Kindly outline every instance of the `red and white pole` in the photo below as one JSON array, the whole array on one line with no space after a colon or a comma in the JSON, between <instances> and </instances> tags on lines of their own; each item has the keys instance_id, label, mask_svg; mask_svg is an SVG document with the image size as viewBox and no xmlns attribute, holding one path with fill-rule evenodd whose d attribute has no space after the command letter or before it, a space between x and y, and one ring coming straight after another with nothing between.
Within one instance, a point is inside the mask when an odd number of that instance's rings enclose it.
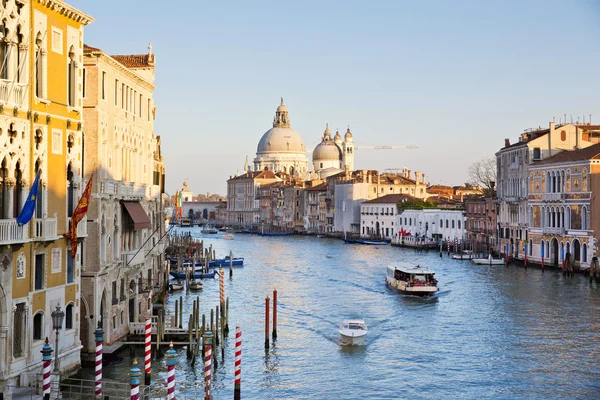
<instances>
[{"instance_id":1,"label":"red and white pole","mask_svg":"<svg viewBox=\"0 0 600 400\"><path fill-rule=\"evenodd\" d=\"M138 362L134 359L133 365L129 372L131 390L130 391L130 400L139 400L139 388L141 377L142 372L138 366Z\"/></svg>"},{"instance_id":2,"label":"red and white pole","mask_svg":"<svg viewBox=\"0 0 600 400\"><path fill-rule=\"evenodd\" d=\"M269 342L269 324L270 320L269 315L269 306L270 300L268 296L265 299L265 349L267 349L270 347Z\"/></svg>"},{"instance_id":3,"label":"red and white pole","mask_svg":"<svg viewBox=\"0 0 600 400\"><path fill-rule=\"evenodd\" d=\"M48 338L46 338L45 343L41 351L42 352L43 368L43 400L50 400L51 384L51 363L52 359L51 355L53 351L48 342Z\"/></svg>"},{"instance_id":4,"label":"red and white pole","mask_svg":"<svg viewBox=\"0 0 600 400\"><path fill-rule=\"evenodd\" d=\"M241 330L238 325L236 328L235 354L235 359L234 382L234 400L241 400L241 361L242 351L241 347L242 341L242 334Z\"/></svg>"},{"instance_id":5,"label":"red and white pole","mask_svg":"<svg viewBox=\"0 0 600 400\"><path fill-rule=\"evenodd\" d=\"M101 327L101 322L98 322L98 326L95 332L96 347L95 368L95 395L98 399L102 397L102 372L103 358L102 354L103 348L102 349L103 341L103 330Z\"/></svg>"},{"instance_id":6,"label":"red and white pole","mask_svg":"<svg viewBox=\"0 0 600 400\"><path fill-rule=\"evenodd\" d=\"M151 318L146 318L145 325L145 386L149 386L151 382L151 343L152 327Z\"/></svg>"},{"instance_id":7,"label":"red and white pole","mask_svg":"<svg viewBox=\"0 0 600 400\"><path fill-rule=\"evenodd\" d=\"M212 358L212 332L209 330L207 330L204 335L203 341L204 343L204 369L205 391L204 400L212 400L211 391L211 380Z\"/></svg>"},{"instance_id":8,"label":"red and white pole","mask_svg":"<svg viewBox=\"0 0 600 400\"><path fill-rule=\"evenodd\" d=\"M173 348L173 344L171 341L170 345L170 349L166 353L168 373L167 378L167 400L175 400L175 366L177 355Z\"/></svg>"}]
</instances>

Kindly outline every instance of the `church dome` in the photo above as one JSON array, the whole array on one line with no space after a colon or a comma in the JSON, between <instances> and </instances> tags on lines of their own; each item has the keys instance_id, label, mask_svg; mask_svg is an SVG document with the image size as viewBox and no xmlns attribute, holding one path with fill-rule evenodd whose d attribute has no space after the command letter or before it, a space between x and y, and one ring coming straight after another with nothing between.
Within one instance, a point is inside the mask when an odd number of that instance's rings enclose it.
<instances>
[{"instance_id":1,"label":"church dome","mask_svg":"<svg viewBox=\"0 0 600 400\"><path fill-rule=\"evenodd\" d=\"M336 143L340 144L342 143L342 139L340 133L339 135L339 131L336 131L336 133L334 137L335 144Z\"/></svg>"},{"instance_id":2,"label":"church dome","mask_svg":"<svg viewBox=\"0 0 600 400\"><path fill-rule=\"evenodd\" d=\"M283 152L300 153L305 154L306 152L303 141L299 134L291 128L287 127L275 127L264 133L264 134L259 142L257 149L257 154L275 152Z\"/></svg>"},{"instance_id":3,"label":"church dome","mask_svg":"<svg viewBox=\"0 0 600 400\"><path fill-rule=\"evenodd\" d=\"M276 113L273 123L273 127L263 134L257 148L257 155L267 153L300 153L305 154L306 152L303 141L299 134L291 127L287 109L283 102L283 97L281 103L278 107Z\"/></svg>"},{"instance_id":4,"label":"church dome","mask_svg":"<svg viewBox=\"0 0 600 400\"><path fill-rule=\"evenodd\" d=\"M333 141L329 140L324 140L313 150L313 161L342 160L342 153L340 149Z\"/></svg>"},{"instance_id":5,"label":"church dome","mask_svg":"<svg viewBox=\"0 0 600 400\"><path fill-rule=\"evenodd\" d=\"M346 132L344 137L346 140L347 141L348 139L352 139L352 134L349 127L348 128Z\"/></svg>"}]
</instances>

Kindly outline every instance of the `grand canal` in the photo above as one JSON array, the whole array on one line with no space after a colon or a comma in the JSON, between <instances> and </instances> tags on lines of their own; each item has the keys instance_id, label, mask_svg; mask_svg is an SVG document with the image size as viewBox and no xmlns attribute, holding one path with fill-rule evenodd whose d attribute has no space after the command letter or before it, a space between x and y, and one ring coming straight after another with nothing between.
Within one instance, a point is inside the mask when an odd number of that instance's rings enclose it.
<instances>
[{"instance_id":1,"label":"grand canal","mask_svg":"<svg viewBox=\"0 0 600 400\"><path fill-rule=\"evenodd\" d=\"M225 362L219 365L213 386L214 399L233 398L233 342L235 325L243 329L242 397L252 399L309 399L476 398L600 398L600 285L590 283L582 276L566 278L556 272L510 266L474 266L470 262L452 260L435 252L423 253L386 246L345 245L342 241L309 237L261 237L237 234L234 241L202 234L195 228L185 230L213 245L219 258L233 250L234 256L245 257L245 267L234 269L233 280L226 279L226 293L230 299L230 334L226 343ZM387 289L384 281L386 264L397 260L416 261L436 270L441 290L435 298L424 299L401 296ZM190 368L184 348L177 348L179 359L176 368L176 390L180 395L199 396L203 389L201 362ZM348 318L364 318L370 327L365 347L349 348L340 346L337 329L341 321ZM275 287L278 291L278 339L266 353L264 347L264 301ZM207 313L219 303L218 280L205 280L201 298L201 313ZM122 365L104 367L104 378L122 380L131 365L128 351L124 351ZM165 360L153 361L153 385L163 386L166 375ZM184 321L191 308L192 294L184 308ZM171 311L178 294L167 302ZM142 348L137 348L138 359L143 361Z\"/></svg>"}]
</instances>

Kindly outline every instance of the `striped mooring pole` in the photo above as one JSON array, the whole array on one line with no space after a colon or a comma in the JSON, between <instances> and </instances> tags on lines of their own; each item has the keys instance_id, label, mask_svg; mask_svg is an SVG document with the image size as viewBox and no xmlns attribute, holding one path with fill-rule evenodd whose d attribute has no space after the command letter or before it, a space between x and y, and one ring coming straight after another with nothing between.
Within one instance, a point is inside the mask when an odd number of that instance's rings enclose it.
<instances>
[{"instance_id":1,"label":"striped mooring pole","mask_svg":"<svg viewBox=\"0 0 600 400\"><path fill-rule=\"evenodd\" d=\"M95 367L95 395L97 399L102 398L102 370L103 358L102 354L103 350L103 334L104 332L101 326L101 322L99 320L98 325L95 331L96 348Z\"/></svg>"},{"instance_id":2,"label":"striped mooring pole","mask_svg":"<svg viewBox=\"0 0 600 400\"><path fill-rule=\"evenodd\" d=\"M241 361L242 351L241 347L242 343L242 334L241 330L238 325L236 328L235 354L235 359L234 382L234 400L241 400Z\"/></svg>"},{"instance_id":3,"label":"striped mooring pole","mask_svg":"<svg viewBox=\"0 0 600 400\"><path fill-rule=\"evenodd\" d=\"M129 372L131 390L130 393L130 400L139 400L139 387L142 373L139 367L138 368L138 363L136 359L134 359L132 367Z\"/></svg>"},{"instance_id":4,"label":"striped mooring pole","mask_svg":"<svg viewBox=\"0 0 600 400\"><path fill-rule=\"evenodd\" d=\"M168 370L167 379L167 400L175 400L175 381L174 383L175 377L175 366L177 354L173 348L173 344L171 340L169 351L166 352L166 360Z\"/></svg>"},{"instance_id":5,"label":"striped mooring pole","mask_svg":"<svg viewBox=\"0 0 600 400\"><path fill-rule=\"evenodd\" d=\"M270 323L269 314L269 306L270 300L268 296L265 299L265 349L269 349L270 345L269 344L269 321Z\"/></svg>"},{"instance_id":6,"label":"striped mooring pole","mask_svg":"<svg viewBox=\"0 0 600 400\"><path fill-rule=\"evenodd\" d=\"M225 304L224 283L224 276L223 269L224 268L220 267L219 274L219 282L220 300L221 314L221 318L224 314Z\"/></svg>"},{"instance_id":7,"label":"striped mooring pole","mask_svg":"<svg viewBox=\"0 0 600 400\"><path fill-rule=\"evenodd\" d=\"M145 386L149 386L151 382L151 341L152 329L151 318L146 318L145 325Z\"/></svg>"},{"instance_id":8,"label":"striped mooring pole","mask_svg":"<svg viewBox=\"0 0 600 400\"><path fill-rule=\"evenodd\" d=\"M212 400L211 391L211 380L212 358L212 333L209 329L205 331L203 339L204 345L204 378L205 382L204 391L204 400Z\"/></svg>"},{"instance_id":9,"label":"striped mooring pole","mask_svg":"<svg viewBox=\"0 0 600 400\"><path fill-rule=\"evenodd\" d=\"M51 382L51 370L52 354L53 350L49 344L48 338L46 338L45 343L41 351L42 355L43 365L43 400L50 400Z\"/></svg>"},{"instance_id":10,"label":"striped mooring pole","mask_svg":"<svg viewBox=\"0 0 600 400\"><path fill-rule=\"evenodd\" d=\"M273 317L272 315L273 321L273 325L272 336L273 340L277 340L277 291L275 288L273 291L273 305L272 303L273 311Z\"/></svg>"}]
</instances>

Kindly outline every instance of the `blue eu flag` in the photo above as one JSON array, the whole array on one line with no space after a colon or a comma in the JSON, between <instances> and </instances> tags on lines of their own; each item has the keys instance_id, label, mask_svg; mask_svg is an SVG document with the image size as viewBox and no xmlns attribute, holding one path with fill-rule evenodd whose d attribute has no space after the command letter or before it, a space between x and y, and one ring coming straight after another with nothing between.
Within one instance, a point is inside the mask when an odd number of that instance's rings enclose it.
<instances>
[{"instance_id":1,"label":"blue eu flag","mask_svg":"<svg viewBox=\"0 0 600 400\"><path fill-rule=\"evenodd\" d=\"M41 170L38 170L35 179L28 196L26 201L17 220L18 225L24 225L28 223L31 219L35 210L38 188L38 184Z\"/></svg>"}]
</instances>

